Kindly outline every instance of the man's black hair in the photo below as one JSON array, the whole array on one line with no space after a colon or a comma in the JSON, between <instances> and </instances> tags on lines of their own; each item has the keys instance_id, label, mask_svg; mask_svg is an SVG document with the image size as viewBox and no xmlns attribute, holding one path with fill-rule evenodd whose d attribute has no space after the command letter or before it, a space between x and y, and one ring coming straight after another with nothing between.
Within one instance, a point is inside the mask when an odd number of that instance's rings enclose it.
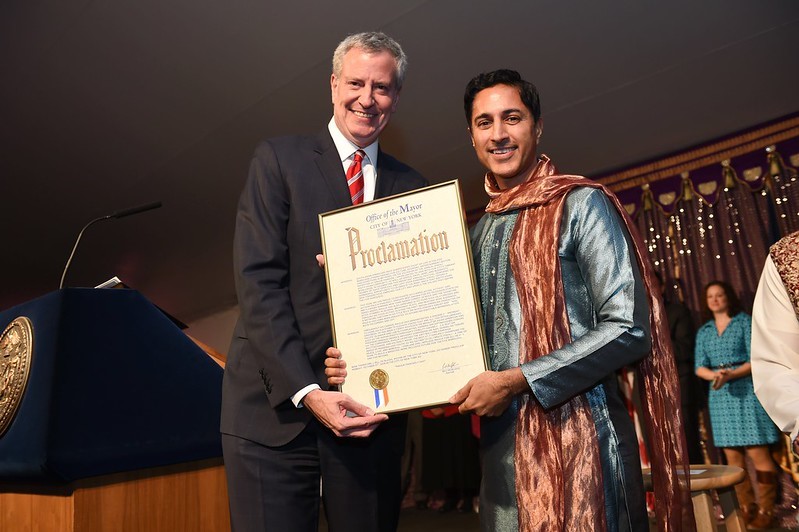
<instances>
[{"instance_id":1,"label":"man's black hair","mask_svg":"<svg viewBox=\"0 0 799 532\"><path fill-rule=\"evenodd\" d=\"M514 87L518 89L522 101L531 113L536 123L541 115L539 95L535 86L531 83L522 79L519 73L513 70L505 69L500 69L494 71L480 74L476 76L467 84L464 96L464 107L467 123L471 127L472 112L473 102L477 94L481 91L497 85L506 85Z\"/></svg>"}]
</instances>

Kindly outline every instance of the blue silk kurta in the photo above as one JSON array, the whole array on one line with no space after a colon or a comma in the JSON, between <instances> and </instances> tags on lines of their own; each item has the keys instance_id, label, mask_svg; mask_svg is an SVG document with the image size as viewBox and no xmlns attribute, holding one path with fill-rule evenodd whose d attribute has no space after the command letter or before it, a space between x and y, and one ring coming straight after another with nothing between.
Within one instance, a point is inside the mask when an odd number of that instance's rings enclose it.
<instances>
[{"instance_id":1,"label":"blue silk kurta","mask_svg":"<svg viewBox=\"0 0 799 532\"><path fill-rule=\"evenodd\" d=\"M522 370L537 401L546 409L554 407L579 394L585 394L591 408L600 448L605 499L608 530L648 530L636 435L618 388L616 371L643 358L650 349L649 312L643 281L623 222L605 194L599 189L577 188L567 196L562 217L559 250L564 291L572 342L549 354L524 364ZM521 311L515 283L508 256L508 247L519 211L500 214L486 214L471 233L492 369L498 371L519 366L519 334ZM518 528L515 488L514 450L518 405L515 400L501 417L482 419L483 481L481 489L481 526L485 531L512 531Z\"/></svg>"}]
</instances>

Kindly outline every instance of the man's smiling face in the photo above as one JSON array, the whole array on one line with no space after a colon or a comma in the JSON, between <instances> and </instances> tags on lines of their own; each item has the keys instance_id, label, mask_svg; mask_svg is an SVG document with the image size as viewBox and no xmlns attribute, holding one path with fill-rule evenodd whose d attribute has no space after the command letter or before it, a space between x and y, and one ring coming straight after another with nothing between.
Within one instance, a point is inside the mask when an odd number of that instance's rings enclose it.
<instances>
[{"instance_id":1,"label":"man's smiling face","mask_svg":"<svg viewBox=\"0 0 799 532\"><path fill-rule=\"evenodd\" d=\"M517 88L507 85L496 85L478 92L473 100L470 128L471 137L478 159L494 176L500 188L508 188L519 184L527 178L537 161L536 155L537 145L542 129L542 119L536 123L530 110L524 104Z\"/></svg>"},{"instance_id":2,"label":"man's smiling face","mask_svg":"<svg viewBox=\"0 0 799 532\"><path fill-rule=\"evenodd\" d=\"M388 52L383 52L371 54L360 48L354 47L345 54L342 62L341 73L331 75L331 89L335 123L345 137L359 147L365 147L375 141L388 123L391 116L395 111L399 98L399 92L396 82L396 59Z\"/></svg>"}]
</instances>

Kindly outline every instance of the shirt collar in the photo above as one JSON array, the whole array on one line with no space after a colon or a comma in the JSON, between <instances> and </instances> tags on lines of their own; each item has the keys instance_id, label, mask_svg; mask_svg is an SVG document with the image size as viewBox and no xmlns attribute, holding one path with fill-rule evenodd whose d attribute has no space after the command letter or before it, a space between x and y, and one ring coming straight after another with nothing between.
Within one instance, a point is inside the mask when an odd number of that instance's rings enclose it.
<instances>
[{"instance_id":1,"label":"shirt collar","mask_svg":"<svg viewBox=\"0 0 799 532\"><path fill-rule=\"evenodd\" d=\"M376 140L365 148L360 148L347 139L340 131L335 123L335 118L332 118L328 124L328 128L342 163L352 156L355 151L361 149L365 152L366 156L371 164L376 167L379 148L378 147L378 140Z\"/></svg>"}]
</instances>

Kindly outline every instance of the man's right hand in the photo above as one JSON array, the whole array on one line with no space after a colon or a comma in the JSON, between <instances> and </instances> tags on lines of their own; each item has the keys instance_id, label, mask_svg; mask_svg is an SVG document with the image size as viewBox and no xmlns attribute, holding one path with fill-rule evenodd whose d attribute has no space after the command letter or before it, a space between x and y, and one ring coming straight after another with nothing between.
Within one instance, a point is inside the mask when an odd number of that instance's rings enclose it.
<instances>
[{"instance_id":1,"label":"man's right hand","mask_svg":"<svg viewBox=\"0 0 799 532\"><path fill-rule=\"evenodd\" d=\"M320 422L331 430L336 435L342 437L369 437L380 424L389 418L384 414L375 414L372 409L356 401L344 393L316 389L308 393L303 399L303 403ZM347 416L347 411L354 413L356 417Z\"/></svg>"},{"instance_id":2,"label":"man's right hand","mask_svg":"<svg viewBox=\"0 0 799 532\"><path fill-rule=\"evenodd\" d=\"M346 366L346 362L343 360L341 351L333 347L326 349L325 370L325 374L330 385L339 385L344 384L347 375Z\"/></svg>"}]
</instances>

